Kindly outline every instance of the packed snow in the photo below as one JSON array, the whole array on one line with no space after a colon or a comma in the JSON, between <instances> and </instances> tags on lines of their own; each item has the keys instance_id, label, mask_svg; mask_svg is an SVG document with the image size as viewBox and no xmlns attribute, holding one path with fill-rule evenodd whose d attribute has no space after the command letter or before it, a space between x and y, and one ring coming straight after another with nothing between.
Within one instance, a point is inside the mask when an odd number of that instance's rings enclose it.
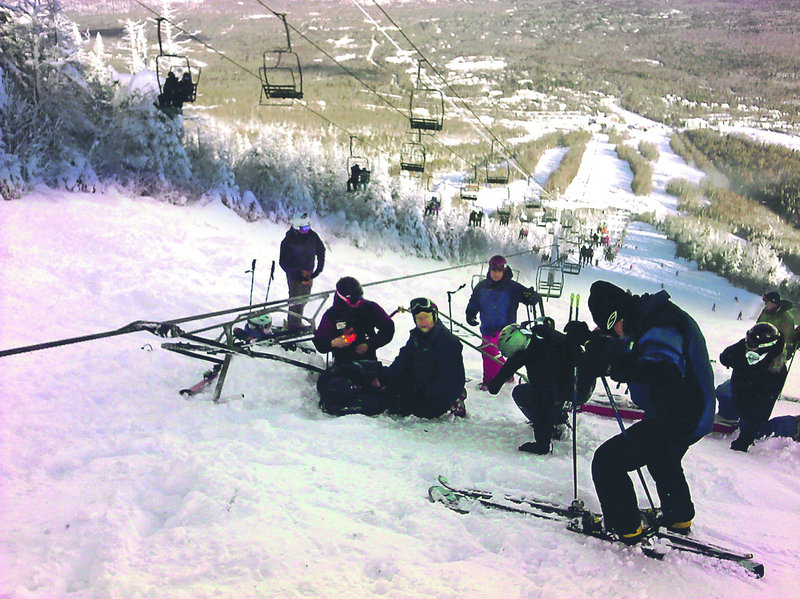
<instances>
[{"instance_id":1,"label":"packed snow","mask_svg":"<svg viewBox=\"0 0 800 599\"><path fill-rule=\"evenodd\" d=\"M0 358L3 387L0 471L0 598L100 597L391 597L484 598L683 597L797 597L800 445L789 439L767 439L744 454L729 450L731 436L710 435L691 448L684 461L697 510L693 535L751 553L767 567L764 579L752 579L735 566L685 554L671 554L661 563L625 548L570 533L560 523L479 508L463 516L427 501L427 490L441 473L458 483L567 503L574 499L571 438L556 442L552 456L534 456L515 449L533 436L505 387L496 398L478 390L481 356L465 347L468 386L466 420L350 416L336 419L319 412L313 374L279 362L235 357L222 394L229 402L214 405L207 394L186 400L177 391L198 381L207 364L161 349L162 338L140 332ZM135 320L166 320L248 305L252 259L257 259L254 300L263 301L269 269L287 227L286 223L246 222L218 203L180 207L110 191L94 195L39 189L17 201L0 203L0 252L3 262L0 349L111 331ZM564 296L546 301L546 310L562 327L568 317L570 293L581 294L581 319L591 283L603 277L635 293L666 291L702 325L713 358L743 335L762 307L760 299L674 256L674 245L649 226L632 223L617 259L567 277ZM390 252L378 245L359 249L327 232L324 222L311 221L328 246L326 267L313 291L331 290L340 276L353 275L365 284L443 269L443 263ZM366 288L366 295L390 312L415 296L430 296L448 314L447 291L452 291L452 316L462 320L473 276L485 276L485 265L478 264ZM626 168L609 168L612 158L600 135L588 151L592 166L575 180L599 205L632 199ZM577 428L578 495L591 508L598 509L589 473L593 449L620 430L614 420L580 413ZM774 415L800 413L800 376L794 368ZM413 322L407 314L396 314L396 337L378 356L389 362L405 341ZM519 281L534 284L538 258L525 254L508 259ZM278 268L269 299L286 298L286 281ZM680 162L662 150L656 173ZM294 352L285 355L323 365L324 357ZM662 188L646 200L668 202ZM727 377L724 367L713 363L718 382Z\"/></svg>"}]
</instances>

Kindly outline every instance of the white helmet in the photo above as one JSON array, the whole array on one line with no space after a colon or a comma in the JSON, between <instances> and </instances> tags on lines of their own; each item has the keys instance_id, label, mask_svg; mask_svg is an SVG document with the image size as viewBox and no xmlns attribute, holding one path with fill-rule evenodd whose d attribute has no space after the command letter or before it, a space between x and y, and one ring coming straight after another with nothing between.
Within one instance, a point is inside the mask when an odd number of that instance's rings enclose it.
<instances>
[{"instance_id":1,"label":"white helmet","mask_svg":"<svg viewBox=\"0 0 800 599\"><path fill-rule=\"evenodd\" d=\"M307 212L304 212L296 214L292 220L292 227L297 230L298 230L304 227L310 227L310 220L309 216Z\"/></svg>"}]
</instances>

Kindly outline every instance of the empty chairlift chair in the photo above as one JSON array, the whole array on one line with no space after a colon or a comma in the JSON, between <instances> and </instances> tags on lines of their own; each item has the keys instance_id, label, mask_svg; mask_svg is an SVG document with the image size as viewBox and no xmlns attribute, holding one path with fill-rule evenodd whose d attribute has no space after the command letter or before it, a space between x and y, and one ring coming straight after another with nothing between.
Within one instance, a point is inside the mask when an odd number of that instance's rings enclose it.
<instances>
[{"instance_id":1,"label":"empty chairlift chair","mask_svg":"<svg viewBox=\"0 0 800 599\"><path fill-rule=\"evenodd\" d=\"M284 14L277 14L284 26L286 46L266 51L262 55L262 65L259 70L259 74L261 81L261 90L260 105L276 105L291 104L294 100L303 98L303 82L302 71L298 55L292 51L291 43L288 26Z\"/></svg>"}]
</instances>

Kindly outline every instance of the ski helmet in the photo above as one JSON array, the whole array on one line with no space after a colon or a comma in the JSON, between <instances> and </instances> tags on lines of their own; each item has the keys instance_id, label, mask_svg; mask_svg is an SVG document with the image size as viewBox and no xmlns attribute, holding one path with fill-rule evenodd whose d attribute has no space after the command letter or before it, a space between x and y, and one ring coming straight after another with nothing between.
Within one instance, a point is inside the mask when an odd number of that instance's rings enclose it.
<instances>
[{"instance_id":1,"label":"ski helmet","mask_svg":"<svg viewBox=\"0 0 800 599\"><path fill-rule=\"evenodd\" d=\"M746 334L746 344L749 349L754 350L767 350L777 344L780 340L781 336L778 330L773 324L766 322L761 322L752 327Z\"/></svg>"},{"instance_id":2,"label":"ski helmet","mask_svg":"<svg viewBox=\"0 0 800 599\"><path fill-rule=\"evenodd\" d=\"M271 327L273 322L271 315L268 313L250 317L248 322L265 329L265 330Z\"/></svg>"},{"instance_id":3,"label":"ski helmet","mask_svg":"<svg viewBox=\"0 0 800 599\"><path fill-rule=\"evenodd\" d=\"M307 212L303 212L295 215L292 221L292 228L297 230L301 230L310 228L310 220L309 216Z\"/></svg>"},{"instance_id":4,"label":"ski helmet","mask_svg":"<svg viewBox=\"0 0 800 599\"><path fill-rule=\"evenodd\" d=\"M420 297L411 300L409 310L414 317L421 312L427 312L433 315L434 323L438 318L438 306L428 298Z\"/></svg>"},{"instance_id":5,"label":"ski helmet","mask_svg":"<svg viewBox=\"0 0 800 599\"><path fill-rule=\"evenodd\" d=\"M517 324L509 324L501 330L498 340L498 347L501 353L505 357L510 357L519 351L527 348L530 342L530 336Z\"/></svg>"}]
</instances>

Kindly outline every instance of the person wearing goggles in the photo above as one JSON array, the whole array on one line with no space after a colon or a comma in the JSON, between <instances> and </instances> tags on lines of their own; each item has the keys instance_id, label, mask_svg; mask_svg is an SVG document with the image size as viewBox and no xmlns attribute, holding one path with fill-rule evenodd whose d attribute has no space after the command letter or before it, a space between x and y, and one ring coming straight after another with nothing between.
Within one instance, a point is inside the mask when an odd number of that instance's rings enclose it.
<instances>
[{"instance_id":1,"label":"person wearing goggles","mask_svg":"<svg viewBox=\"0 0 800 599\"><path fill-rule=\"evenodd\" d=\"M281 242L279 264L286 274L289 298L310 295L312 288L312 280L322 272L325 262L325 247L318 234L311 229L309 216L307 212L303 212L296 215L292 220L292 225ZM302 328L303 324L302 315L306 304L304 302L290 306L286 325L289 330L296 330Z\"/></svg>"},{"instance_id":2,"label":"person wearing goggles","mask_svg":"<svg viewBox=\"0 0 800 599\"><path fill-rule=\"evenodd\" d=\"M314 333L313 342L319 353L331 353L335 364L341 364L364 360L377 360L376 351L390 342L394 336L395 326L390 316L377 303L364 298L361 285L355 278L347 276L340 279L337 283L332 306L323 314L318 327Z\"/></svg>"},{"instance_id":3,"label":"person wearing goggles","mask_svg":"<svg viewBox=\"0 0 800 599\"><path fill-rule=\"evenodd\" d=\"M436 418L450 412L457 416L466 416L464 401L466 397L464 368L461 343L440 321L437 305L429 299L421 297L412 300L408 310L413 316L415 327L410 331L408 340L395 359L381 374L380 379L375 381L376 386L385 387L390 397L388 411L403 416L413 415L423 418Z\"/></svg>"},{"instance_id":4,"label":"person wearing goggles","mask_svg":"<svg viewBox=\"0 0 800 599\"><path fill-rule=\"evenodd\" d=\"M734 412L739 418L739 435L730 445L731 450L746 452L758 436L759 429L767 422L781 391L784 379L782 373L773 371L771 366L775 358L781 355L784 349L784 340L782 335L773 324L766 322L757 324L747 331L746 336L724 350L720 356L720 363L727 368L732 368L730 384L730 398L733 410L720 399L720 412L730 413Z\"/></svg>"}]
</instances>

